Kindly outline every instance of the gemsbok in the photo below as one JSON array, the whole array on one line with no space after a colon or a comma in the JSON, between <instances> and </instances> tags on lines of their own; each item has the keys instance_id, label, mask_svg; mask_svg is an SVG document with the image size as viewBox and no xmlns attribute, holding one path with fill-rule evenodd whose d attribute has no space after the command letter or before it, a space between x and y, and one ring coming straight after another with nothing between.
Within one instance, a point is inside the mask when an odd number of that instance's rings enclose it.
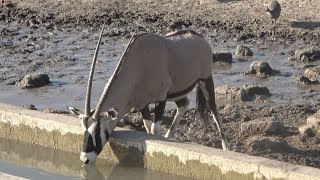
<instances>
[{"instance_id":1,"label":"gemsbok","mask_svg":"<svg viewBox=\"0 0 320 180\"><path fill-rule=\"evenodd\" d=\"M113 74L108 81L97 105L95 110L90 110L90 103L93 74L101 40L104 28L103 26L96 48L91 67L87 88L84 113L77 109L72 107L67 107L71 112L82 119L82 124L84 135L83 148L80 157L81 161L86 164L90 163L94 163L106 143L109 139L119 120L133 108L141 112L147 133L160 134L161 119L164 112L166 101L174 101L177 106L177 111L171 126L164 137L171 137L188 107L189 103L187 96L197 84L198 109L203 118L205 110L210 110L219 132L222 142L222 148L227 151L229 146L221 127L215 100L214 84L212 77L212 52L211 47L204 37L190 30L182 30L168 34L164 36L148 33L144 33L131 38ZM152 120L148 104L155 103L154 119Z\"/></svg>"}]
</instances>

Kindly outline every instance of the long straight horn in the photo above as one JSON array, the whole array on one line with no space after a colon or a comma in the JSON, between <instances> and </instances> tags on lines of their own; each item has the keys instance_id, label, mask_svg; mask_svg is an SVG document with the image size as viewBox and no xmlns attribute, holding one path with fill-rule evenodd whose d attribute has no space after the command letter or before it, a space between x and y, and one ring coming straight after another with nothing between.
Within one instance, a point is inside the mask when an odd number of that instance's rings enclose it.
<instances>
[{"instance_id":1,"label":"long straight horn","mask_svg":"<svg viewBox=\"0 0 320 180\"><path fill-rule=\"evenodd\" d=\"M113 73L109 80L107 85L106 85L102 94L99 101L95 111L92 117L94 119L98 118L99 115L106 98L108 89L111 85L111 82L118 72L120 68L121 64L121 60L122 61L124 57L126 52L128 51L129 47L130 44L132 43L136 36L133 34L127 45L125 50L122 55L116 67L116 69Z\"/></svg>"},{"instance_id":2,"label":"long straight horn","mask_svg":"<svg viewBox=\"0 0 320 180\"><path fill-rule=\"evenodd\" d=\"M92 62L91 66L90 73L88 81L86 96L85 104L85 108L84 115L85 117L89 117L90 113L91 93L92 86L92 82L95 66L98 53L102 37L103 32L105 27L105 24L103 24L103 25L98 42Z\"/></svg>"}]
</instances>

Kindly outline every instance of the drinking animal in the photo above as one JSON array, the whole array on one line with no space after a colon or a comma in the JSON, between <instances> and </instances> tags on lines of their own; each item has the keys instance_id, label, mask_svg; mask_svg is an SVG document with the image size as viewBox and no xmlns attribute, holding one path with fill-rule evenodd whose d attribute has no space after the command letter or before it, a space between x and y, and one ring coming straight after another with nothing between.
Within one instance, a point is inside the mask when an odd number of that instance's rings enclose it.
<instances>
[{"instance_id":1,"label":"drinking animal","mask_svg":"<svg viewBox=\"0 0 320 180\"><path fill-rule=\"evenodd\" d=\"M191 30L181 30L164 36L148 33L144 33L131 38L113 74L105 86L99 101L94 111L90 111L90 106L92 79L104 27L103 26L99 39L93 60L90 72L87 89L84 114L79 110L69 106L70 111L82 119L82 125L84 133L84 138L83 147L80 158L83 163L94 163L97 157L110 137L118 121L133 108L141 112L146 129L150 133L159 134L160 127L166 101L174 101L177 106L177 111L172 124L165 136L171 137L179 123L187 108L189 103L187 96L197 84L198 86L197 94L199 98L199 109L203 113L207 107L209 109L218 128L221 137L223 149L228 149L228 144L220 125L220 121L215 101L214 85L212 77L212 51L210 45L203 37ZM157 103L155 110L155 117L152 122L148 105L151 103Z\"/></svg>"}]
</instances>

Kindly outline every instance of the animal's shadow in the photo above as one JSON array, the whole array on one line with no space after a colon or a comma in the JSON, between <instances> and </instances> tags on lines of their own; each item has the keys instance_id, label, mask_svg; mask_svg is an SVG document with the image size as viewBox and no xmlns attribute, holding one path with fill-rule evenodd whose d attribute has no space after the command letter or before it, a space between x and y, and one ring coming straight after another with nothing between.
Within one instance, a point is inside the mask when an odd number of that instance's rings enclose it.
<instances>
[{"instance_id":1,"label":"animal's shadow","mask_svg":"<svg viewBox=\"0 0 320 180\"><path fill-rule=\"evenodd\" d=\"M296 28L300 28L304 29L313 30L319 28L320 28L320 22L316 22L304 21L295 21L291 22L291 27Z\"/></svg>"}]
</instances>

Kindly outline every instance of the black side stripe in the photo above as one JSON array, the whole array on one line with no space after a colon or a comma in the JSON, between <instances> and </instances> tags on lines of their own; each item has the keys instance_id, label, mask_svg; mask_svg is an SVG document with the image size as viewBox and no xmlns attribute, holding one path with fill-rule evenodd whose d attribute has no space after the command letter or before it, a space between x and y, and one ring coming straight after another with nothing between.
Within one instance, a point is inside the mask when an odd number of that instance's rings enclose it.
<instances>
[{"instance_id":1,"label":"black side stripe","mask_svg":"<svg viewBox=\"0 0 320 180\"><path fill-rule=\"evenodd\" d=\"M199 81L203 81L206 79L199 79L196 81L188 87L186 89L176 92L169 94L167 94L167 99L170 99L175 98L180 96L185 95L191 92L194 87L196 86Z\"/></svg>"}]
</instances>

